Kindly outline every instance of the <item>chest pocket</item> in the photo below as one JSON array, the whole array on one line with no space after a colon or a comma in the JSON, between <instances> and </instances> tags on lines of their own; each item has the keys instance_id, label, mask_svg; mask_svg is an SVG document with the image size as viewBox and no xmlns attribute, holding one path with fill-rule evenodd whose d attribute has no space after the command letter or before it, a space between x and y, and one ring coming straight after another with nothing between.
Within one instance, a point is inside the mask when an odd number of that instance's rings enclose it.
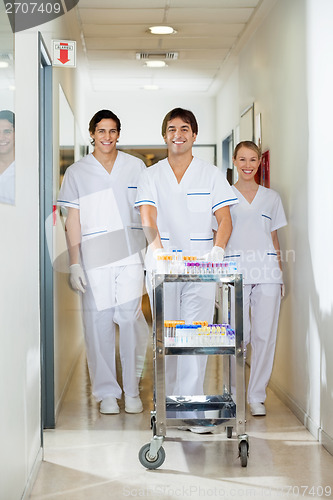
<instances>
[{"instance_id":1,"label":"chest pocket","mask_svg":"<svg viewBox=\"0 0 333 500\"><path fill-rule=\"evenodd\" d=\"M207 189L195 189L187 191L187 207L190 212L206 212L212 210L212 197L211 192Z\"/></svg>"},{"instance_id":2,"label":"chest pocket","mask_svg":"<svg viewBox=\"0 0 333 500\"><path fill-rule=\"evenodd\" d=\"M137 193L137 186L133 185L129 185L128 187L127 185L127 195L129 202L131 206L134 206L135 201Z\"/></svg>"},{"instance_id":3,"label":"chest pocket","mask_svg":"<svg viewBox=\"0 0 333 500\"><path fill-rule=\"evenodd\" d=\"M271 230L272 223L272 219L271 214L267 211L261 213L261 220L262 226L267 233L270 234Z\"/></svg>"}]
</instances>

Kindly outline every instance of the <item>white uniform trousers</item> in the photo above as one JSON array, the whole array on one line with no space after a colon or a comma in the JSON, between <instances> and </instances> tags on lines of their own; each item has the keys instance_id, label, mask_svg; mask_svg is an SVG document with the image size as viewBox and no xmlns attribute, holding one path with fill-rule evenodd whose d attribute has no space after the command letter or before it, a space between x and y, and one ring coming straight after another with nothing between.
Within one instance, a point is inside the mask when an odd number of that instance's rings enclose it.
<instances>
[{"instance_id":1,"label":"white uniform trousers","mask_svg":"<svg viewBox=\"0 0 333 500\"><path fill-rule=\"evenodd\" d=\"M248 403L264 402L266 398L266 390L272 371L273 366L281 298L281 284L256 284L254 285L244 285L243 301L244 345L251 344L251 359L250 376L247 393L247 399Z\"/></svg>"},{"instance_id":2,"label":"white uniform trousers","mask_svg":"<svg viewBox=\"0 0 333 500\"><path fill-rule=\"evenodd\" d=\"M93 395L98 402L110 396L121 398L122 391L117 381L115 354L115 335L116 323L119 327L119 351L122 369L122 380L124 393L132 398L139 395L139 383L144 363L149 329L141 309L143 278L142 265L131 265L119 267L110 267L105 269L105 280L112 280L114 291L113 307L102 310L97 310L92 291L88 284L85 294L82 293L84 330L88 365Z\"/></svg>"},{"instance_id":3,"label":"white uniform trousers","mask_svg":"<svg viewBox=\"0 0 333 500\"><path fill-rule=\"evenodd\" d=\"M184 320L186 324L192 324L193 321L205 321L212 323L214 314L215 300L215 283L179 283L164 283L164 320ZM165 357L165 383L166 395L201 395L205 393L203 389L207 359L207 355L169 355ZM147 287L152 305L151 288L151 281L147 279Z\"/></svg>"}]
</instances>

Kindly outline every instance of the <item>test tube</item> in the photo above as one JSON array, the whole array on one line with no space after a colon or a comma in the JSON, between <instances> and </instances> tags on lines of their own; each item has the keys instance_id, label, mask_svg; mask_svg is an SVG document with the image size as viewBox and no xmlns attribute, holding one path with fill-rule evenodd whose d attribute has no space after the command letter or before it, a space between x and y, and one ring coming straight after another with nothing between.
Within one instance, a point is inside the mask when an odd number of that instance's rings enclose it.
<instances>
[{"instance_id":1,"label":"test tube","mask_svg":"<svg viewBox=\"0 0 333 500\"><path fill-rule=\"evenodd\" d=\"M184 268L183 253L181 249L178 249L177 252L178 269L178 273L181 274L185 273L184 272Z\"/></svg>"}]
</instances>

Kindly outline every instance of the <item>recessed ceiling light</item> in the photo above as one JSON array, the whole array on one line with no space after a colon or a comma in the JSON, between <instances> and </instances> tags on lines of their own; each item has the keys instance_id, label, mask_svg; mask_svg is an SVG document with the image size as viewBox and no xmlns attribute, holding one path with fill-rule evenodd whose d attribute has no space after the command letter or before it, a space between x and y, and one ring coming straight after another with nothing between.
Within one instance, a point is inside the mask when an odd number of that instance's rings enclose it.
<instances>
[{"instance_id":1,"label":"recessed ceiling light","mask_svg":"<svg viewBox=\"0 0 333 500\"><path fill-rule=\"evenodd\" d=\"M169 26L154 26L149 28L151 34L173 34L177 32L171 27Z\"/></svg>"},{"instance_id":2,"label":"recessed ceiling light","mask_svg":"<svg viewBox=\"0 0 333 500\"><path fill-rule=\"evenodd\" d=\"M143 89L148 90L158 90L159 88L159 86L157 85L151 84L147 84L149 85L145 85L144 84Z\"/></svg>"},{"instance_id":3,"label":"recessed ceiling light","mask_svg":"<svg viewBox=\"0 0 333 500\"><path fill-rule=\"evenodd\" d=\"M9 63L4 61L0 61L0 68L7 68L9 65Z\"/></svg>"},{"instance_id":4,"label":"recessed ceiling light","mask_svg":"<svg viewBox=\"0 0 333 500\"><path fill-rule=\"evenodd\" d=\"M147 67L156 68L161 68L166 66L168 65L164 62L166 61L156 60L149 60L151 61L146 61L145 64Z\"/></svg>"}]
</instances>

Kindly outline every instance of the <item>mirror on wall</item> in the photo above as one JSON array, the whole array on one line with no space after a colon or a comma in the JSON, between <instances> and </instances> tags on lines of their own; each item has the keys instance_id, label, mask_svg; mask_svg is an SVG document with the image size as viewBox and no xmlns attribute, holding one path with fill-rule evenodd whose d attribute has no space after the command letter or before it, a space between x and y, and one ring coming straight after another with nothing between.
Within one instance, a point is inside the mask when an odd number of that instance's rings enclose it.
<instances>
[{"instance_id":1,"label":"mirror on wall","mask_svg":"<svg viewBox=\"0 0 333 500\"><path fill-rule=\"evenodd\" d=\"M60 84L59 86L59 150L60 186L66 169L75 161L75 124L74 115Z\"/></svg>"},{"instance_id":2,"label":"mirror on wall","mask_svg":"<svg viewBox=\"0 0 333 500\"><path fill-rule=\"evenodd\" d=\"M11 29L7 15L1 3L0 12L0 203L11 205L15 205L15 117L14 106L15 84L14 59L14 36Z\"/></svg>"}]
</instances>

